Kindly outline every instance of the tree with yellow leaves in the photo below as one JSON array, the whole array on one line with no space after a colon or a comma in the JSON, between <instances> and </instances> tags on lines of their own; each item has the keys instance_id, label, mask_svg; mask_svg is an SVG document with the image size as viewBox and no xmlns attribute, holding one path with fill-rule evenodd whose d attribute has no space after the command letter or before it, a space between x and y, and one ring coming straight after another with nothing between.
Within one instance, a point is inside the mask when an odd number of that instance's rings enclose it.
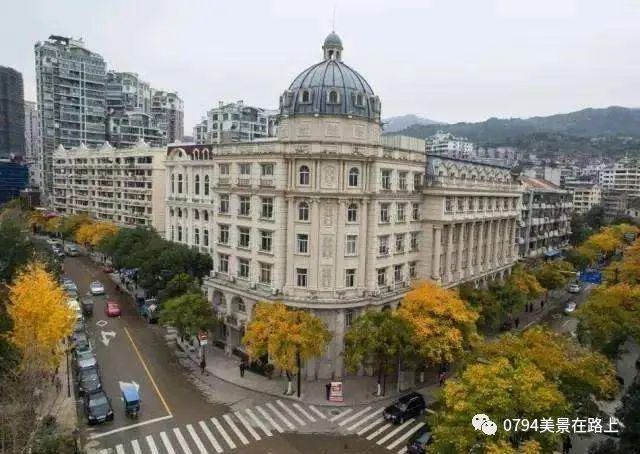
<instances>
[{"instance_id":1,"label":"tree with yellow leaves","mask_svg":"<svg viewBox=\"0 0 640 454\"><path fill-rule=\"evenodd\" d=\"M255 305L251 322L247 325L245 334L242 340L251 358L260 358L267 355L275 366L285 371L288 381L286 394L292 394L292 374L298 373L298 397L300 393L301 382L300 371L302 362L322 354L327 343L332 338L323 321L309 312L289 308L281 303L260 302Z\"/></svg>"},{"instance_id":2,"label":"tree with yellow leaves","mask_svg":"<svg viewBox=\"0 0 640 454\"><path fill-rule=\"evenodd\" d=\"M26 367L38 367L48 371L53 370L58 365L62 351L62 341L71 334L75 318L74 312L66 303L67 298L64 291L47 271L42 263L33 262L17 275L10 287L8 312L13 323L13 327L10 333L10 340L20 351L22 355L22 364Z\"/></svg>"},{"instance_id":3,"label":"tree with yellow leaves","mask_svg":"<svg viewBox=\"0 0 640 454\"><path fill-rule=\"evenodd\" d=\"M466 302L461 299L456 291L443 288L431 281L422 281L415 284L411 290L406 293L397 312L398 316L406 320L412 330L413 342L416 350L429 365L449 363L461 357L465 349L479 340L475 323L478 318L478 314Z\"/></svg>"},{"instance_id":4,"label":"tree with yellow leaves","mask_svg":"<svg viewBox=\"0 0 640 454\"><path fill-rule=\"evenodd\" d=\"M95 247L104 239L115 234L119 229L113 224L102 222L89 222L81 225L75 232L75 239L77 243L87 246Z\"/></svg>"},{"instance_id":5,"label":"tree with yellow leaves","mask_svg":"<svg viewBox=\"0 0 640 454\"><path fill-rule=\"evenodd\" d=\"M619 282L626 282L634 285L640 283L640 239L639 239L625 249L623 257L621 261L611 263L605 270L605 275L606 279L616 285Z\"/></svg>"}]
</instances>

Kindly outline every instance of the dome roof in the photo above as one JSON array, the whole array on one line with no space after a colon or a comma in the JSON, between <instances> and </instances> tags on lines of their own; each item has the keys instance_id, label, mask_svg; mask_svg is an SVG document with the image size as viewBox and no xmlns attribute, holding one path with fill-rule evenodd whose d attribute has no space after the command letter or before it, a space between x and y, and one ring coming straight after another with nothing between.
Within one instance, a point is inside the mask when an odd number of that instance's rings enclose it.
<instances>
[{"instance_id":1,"label":"dome roof","mask_svg":"<svg viewBox=\"0 0 640 454\"><path fill-rule=\"evenodd\" d=\"M283 95L280 102L281 111L282 115L313 114L343 115L347 116L362 117L378 122L380 121L380 104L379 100L366 80L356 71L342 62L342 44L338 35L332 32L325 39L323 47L324 60L306 69L295 78L288 89Z\"/></svg>"}]
</instances>

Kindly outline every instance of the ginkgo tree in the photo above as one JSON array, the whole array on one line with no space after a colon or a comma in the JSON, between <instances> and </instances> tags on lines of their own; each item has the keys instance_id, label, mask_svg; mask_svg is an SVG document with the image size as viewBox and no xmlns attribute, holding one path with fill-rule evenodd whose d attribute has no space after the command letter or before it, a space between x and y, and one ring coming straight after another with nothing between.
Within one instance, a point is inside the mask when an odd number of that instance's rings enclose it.
<instances>
[{"instance_id":1,"label":"ginkgo tree","mask_svg":"<svg viewBox=\"0 0 640 454\"><path fill-rule=\"evenodd\" d=\"M558 289L564 287L572 277L575 277L575 272L572 264L563 260L553 260L544 262L534 269L534 275L541 286L548 290Z\"/></svg>"},{"instance_id":2,"label":"ginkgo tree","mask_svg":"<svg viewBox=\"0 0 640 454\"><path fill-rule=\"evenodd\" d=\"M104 222L86 222L78 227L75 233L75 239L77 243L94 248L99 244L107 237L114 235L118 230L117 226L113 224Z\"/></svg>"},{"instance_id":3,"label":"ginkgo tree","mask_svg":"<svg viewBox=\"0 0 640 454\"><path fill-rule=\"evenodd\" d=\"M297 392L299 398L301 391L301 372L302 363L323 353L326 345L331 340L331 335L323 321L310 312L296 309L292 309L279 302L259 302L254 306L252 318L247 326L242 340L251 358L260 358L266 355L274 365L285 372L287 377L287 394L292 394L292 375L297 373Z\"/></svg>"}]
</instances>

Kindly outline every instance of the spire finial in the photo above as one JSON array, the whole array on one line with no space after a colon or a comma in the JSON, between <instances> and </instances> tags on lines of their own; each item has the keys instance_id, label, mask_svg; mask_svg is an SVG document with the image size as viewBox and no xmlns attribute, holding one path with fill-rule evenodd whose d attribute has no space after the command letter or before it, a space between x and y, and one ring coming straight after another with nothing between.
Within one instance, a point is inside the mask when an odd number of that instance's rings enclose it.
<instances>
[{"instance_id":1,"label":"spire finial","mask_svg":"<svg viewBox=\"0 0 640 454\"><path fill-rule=\"evenodd\" d=\"M336 8L335 3L333 7L332 22L332 32L335 32L335 18Z\"/></svg>"}]
</instances>

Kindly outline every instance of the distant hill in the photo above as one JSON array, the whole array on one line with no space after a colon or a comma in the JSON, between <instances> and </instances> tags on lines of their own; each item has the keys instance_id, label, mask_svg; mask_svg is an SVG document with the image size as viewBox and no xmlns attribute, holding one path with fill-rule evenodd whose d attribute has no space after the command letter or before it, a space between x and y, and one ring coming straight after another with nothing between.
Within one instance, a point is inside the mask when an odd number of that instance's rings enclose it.
<instances>
[{"instance_id":1,"label":"distant hill","mask_svg":"<svg viewBox=\"0 0 640 454\"><path fill-rule=\"evenodd\" d=\"M391 117L387 119L383 119L385 133L390 133L400 131L414 125L428 125L441 124L435 121L417 116L413 114L408 114L401 116Z\"/></svg>"}]
</instances>

